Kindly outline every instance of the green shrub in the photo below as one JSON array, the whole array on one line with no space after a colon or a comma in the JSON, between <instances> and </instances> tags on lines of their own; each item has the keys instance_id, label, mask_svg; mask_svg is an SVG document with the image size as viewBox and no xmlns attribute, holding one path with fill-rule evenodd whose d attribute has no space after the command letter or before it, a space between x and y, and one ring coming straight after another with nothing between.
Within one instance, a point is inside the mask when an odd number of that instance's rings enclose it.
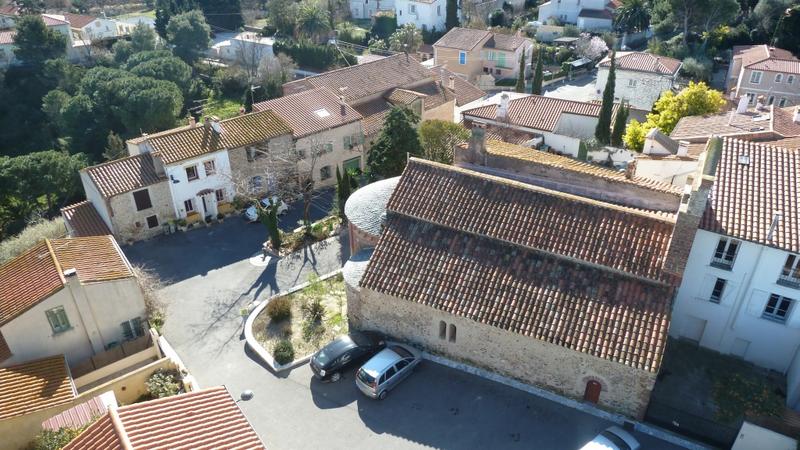
<instances>
[{"instance_id":1,"label":"green shrub","mask_svg":"<svg viewBox=\"0 0 800 450\"><path fill-rule=\"evenodd\" d=\"M303 314L304 319L308 322L317 323L321 322L324 316L325 312L325 308L321 301L321 298L316 297L300 306Z\"/></svg>"},{"instance_id":2,"label":"green shrub","mask_svg":"<svg viewBox=\"0 0 800 450\"><path fill-rule=\"evenodd\" d=\"M337 64L346 65L342 58L346 58L348 64L353 65L358 64L355 56L340 53L334 46L324 45L318 45L308 42L299 42L277 41L273 47L274 53L284 53L293 59L298 65L302 67L320 70L327 70Z\"/></svg>"},{"instance_id":3,"label":"green shrub","mask_svg":"<svg viewBox=\"0 0 800 450\"><path fill-rule=\"evenodd\" d=\"M389 36L395 32L398 27L396 17L392 14L386 14L382 13L376 15L374 18L374 23L371 29L371 35L380 39L388 39Z\"/></svg>"},{"instance_id":4,"label":"green shrub","mask_svg":"<svg viewBox=\"0 0 800 450\"><path fill-rule=\"evenodd\" d=\"M56 431L48 430L44 430L34 438L34 440L27 446L26 450L59 450L68 444L72 440L80 434L83 428L77 428L63 427Z\"/></svg>"},{"instance_id":5,"label":"green shrub","mask_svg":"<svg viewBox=\"0 0 800 450\"><path fill-rule=\"evenodd\" d=\"M182 378L179 372L174 369L159 369L151 375L148 378L145 383L149 394L154 398L160 398L172 396L182 392L181 380Z\"/></svg>"},{"instance_id":6,"label":"green shrub","mask_svg":"<svg viewBox=\"0 0 800 450\"><path fill-rule=\"evenodd\" d=\"M28 250L39 242L47 238L49 239L63 237L66 231L63 219L60 216L51 220L42 219L31 222L18 234L0 242L0 265Z\"/></svg>"},{"instance_id":7,"label":"green shrub","mask_svg":"<svg viewBox=\"0 0 800 450\"><path fill-rule=\"evenodd\" d=\"M288 297L280 297L271 300L266 306L265 311L269 318L274 322L282 321L291 318L291 299Z\"/></svg>"},{"instance_id":8,"label":"green shrub","mask_svg":"<svg viewBox=\"0 0 800 450\"><path fill-rule=\"evenodd\" d=\"M285 339L278 342L275 346L273 353L276 362L280 364L286 364L294 360L295 352L291 341Z\"/></svg>"}]
</instances>

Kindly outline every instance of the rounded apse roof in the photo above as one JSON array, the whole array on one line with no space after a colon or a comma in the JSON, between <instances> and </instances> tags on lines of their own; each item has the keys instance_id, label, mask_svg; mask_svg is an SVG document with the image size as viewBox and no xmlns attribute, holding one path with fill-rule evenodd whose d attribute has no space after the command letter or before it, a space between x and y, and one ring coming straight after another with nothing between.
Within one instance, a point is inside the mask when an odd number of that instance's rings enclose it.
<instances>
[{"instance_id":1,"label":"rounded apse roof","mask_svg":"<svg viewBox=\"0 0 800 450\"><path fill-rule=\"evenodd\" d=\"M345 214L349 222L362 231L375 236L380 236L385 219L386 205L399 180L400 177L394 177L369 184L355 191L348 199L345 205Z\"/></svg>"},{"instance_id":2,"label":"rounded apse roof","mask_svg":"<svg viewBox=\"0 0 800 450\"><path fill-rule=\"evenodd\" d=\"M358 289L362 278L374 249L373 248L369 248L360 251L353 255L351 257L345 264L342 271L342 275L345 283L352 288Z\"/></svg>"}]
</instances>

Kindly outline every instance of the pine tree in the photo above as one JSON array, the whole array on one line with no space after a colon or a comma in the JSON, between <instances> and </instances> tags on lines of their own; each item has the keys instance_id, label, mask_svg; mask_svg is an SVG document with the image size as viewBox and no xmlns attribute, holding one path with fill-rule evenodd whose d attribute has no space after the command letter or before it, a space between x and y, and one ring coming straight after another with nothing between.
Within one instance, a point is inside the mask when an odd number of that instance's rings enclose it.
<instances>
[{"instance_id":1,"label":"pine tree","mask_svg":"<svg viewBox=\"0 0 800 450\"><path fill-rule=\"evenodd\" d=\"M614 123L612 131L610 140L612 146L619 147L622 145L623 137L625 131L627 119L629 115L629 106L622 104L619 108Z\"/></svg>"},{"instance_id":2,"label":"pine tree","mask_svg":"<svg viewBox=\"0 0 800 450\"><path fill-rule=\"evenodd\" d=\"M166 37L166 28L174 9L174 3L170 0L156 0L155 9L155 21L154 26L157 33L162 39Z\"/></svg>"},{"instance_id":3,"label":"pine tree","mask_svg":"<svg viewBox=\"0 0 800 450\"><path fill-rule=\"evenodd\" d=\"M610 66L606 85L603 94L602 102L595 133L595 137L600 144L605 145L610 144L611 120L614 103L615 79L615 53L612 51L610 59Z\"/></svg>"},{"instance_id":4,"label":"pine tree","mask_svg":"<svg viewBox=\"0 0 800 450\"><path fill-rule=\"evenodd\" d=\"M423 153L417 130L415 126L420 119L415 113L405 107L395 107L389 112L379 136L368 157L367 168L370 178L374 179L391 177L400 175L405 167L407 159L407 153L415 156Z\"/></svg>"},{"instance_id":5,"label":"pine tree","mask_svg":"<svg viewBox=\"0 0 800 450\"><path fill-rule=\"evenodd\" d=\"M447 0L446 7L446 15L445 32L451 29L460 26L458 16L458 9L457 0Z\"/></svg>"},{"instance_id":6,"label":"pine tree","mask_svg":"<svg viewBox=\"0 0 800 450\"><path fill-rule=\"evenodd\" d=\"M531 94L542 95L543 73L543 55L542 49L539 49L537 57L537 61L535 71L532 82L531 90Z\"/></svg>"},{"instance_id":7,"label":"pine tree","mask_svg":"<svg viewBox=\"0 0 800 450\"><path fill-rule=\"evenodd\" d=\"M515 89L517 93L525 93L525 70L526 56L524 51L520 57L519 73Z\"/></svg>"}]
</instances>

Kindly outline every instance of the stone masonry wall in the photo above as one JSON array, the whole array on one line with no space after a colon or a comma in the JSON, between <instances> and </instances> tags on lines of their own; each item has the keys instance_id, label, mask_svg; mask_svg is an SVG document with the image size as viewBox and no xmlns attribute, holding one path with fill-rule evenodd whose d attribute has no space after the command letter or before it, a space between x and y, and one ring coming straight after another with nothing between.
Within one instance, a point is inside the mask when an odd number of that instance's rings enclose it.
<instances>
[{"instance_id":1,"label":"stone masonry wall","mask_svg":"<svg viewBox=\"0 0 800 450\"><path fill-rule=\"evenodd\" d=\"M152 207L141 211L137 211L133 195L134 191L121 194L110 198L109 200L115 237L120 241L146 239L162 233L162 224L175 219L175 212L168 183L166 180L147 187L150 196ZM155 214L158 219L158 227L148 228L146 218ZM136 226L137 221L140 226Z\"/></svg>"},{"instance_id":2,"label":"stone masonry wall","mask_svg":"<svg viewBox=\"0 0 800 450\"><path fill-rule=\"evenodd\" d=\"M587 382L593 380L602 384L599 406L639 419L644 416L655 380L656 374L575 351L436 310L427 306L372 291L362 287L359 294L354 289L348 290L348 314L352 327L379 330L395 338L417 344L429 351L467 362L575 399L582 399ZM440 338L440 321L444 321L448 330L446 339ZM456 327L455 342L449 340L451 323Z\"/></svg>"}]
</instances>

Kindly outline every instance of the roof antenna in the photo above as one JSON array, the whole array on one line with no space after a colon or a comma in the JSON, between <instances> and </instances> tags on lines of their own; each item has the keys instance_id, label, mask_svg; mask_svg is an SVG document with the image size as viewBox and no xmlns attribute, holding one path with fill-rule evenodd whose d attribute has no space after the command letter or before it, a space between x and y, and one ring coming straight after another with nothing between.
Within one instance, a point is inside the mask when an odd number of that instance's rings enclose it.
<instances>
[{"instance_id":1,"label":"roof antenna","mask_svg":"<svg viewBox=\"0 0 800 450\"><path fill-rule=\"evenodd\" d=\"M767 238L768 241L772 241L775 232L780 221L782 217L781 211L775 210L773 213L773 218L770 227L768 231Z\"/></svg>"}]
</instances>

